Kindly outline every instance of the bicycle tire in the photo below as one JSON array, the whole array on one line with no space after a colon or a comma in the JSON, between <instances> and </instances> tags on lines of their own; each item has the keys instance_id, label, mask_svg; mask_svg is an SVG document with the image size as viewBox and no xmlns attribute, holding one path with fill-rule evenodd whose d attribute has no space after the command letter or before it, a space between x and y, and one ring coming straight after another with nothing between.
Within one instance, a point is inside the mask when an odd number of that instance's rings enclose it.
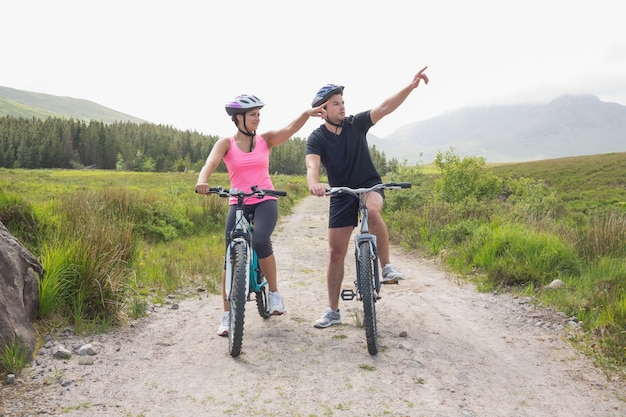
<instances>
[{"instance_id":1,"label":"bicycle tire","mask_svg":"<svg viewBox=\"0 0 626 417\"><path fill-rule=\"evenodd\" d=\"M370 242L364 241L359 244L358 271L359 284L358 286L363 304L363 324L365 328L366 338L368 351L372 356L378 353L377 328L376 324L375 295L373 289L373 269L372 260L370 256Z\"/></svg>"},{"instance_id":2,"label":"bicycle tire","mask_svg":"<svg viewBox=\"0 0 626 417\"><path fill-rule=\"evenodd\" d=\"M230 301L229 346L229 351L232 357L240 356L243 338L246 297L247 298L246 290L247 270L249 267L246 244L243 242L237 242L233 244L231 252L233 268L232 267L233 275L231 282Z\"/></svg>"},{"instance_id":3,"label":"bicycle tire","mask_svg":"<svg viewBox=\"0 0 626 417\"><path fill-rule=\"evenodd\" d=\"M268 296L267 285L262 285L259 290L255 292L256 298L257 309L259 314L262 318L266 319L270 317ZM257 285L261 285L264 280L264 275L260 268L257 268Z\"/></svg>"}]
</instances>

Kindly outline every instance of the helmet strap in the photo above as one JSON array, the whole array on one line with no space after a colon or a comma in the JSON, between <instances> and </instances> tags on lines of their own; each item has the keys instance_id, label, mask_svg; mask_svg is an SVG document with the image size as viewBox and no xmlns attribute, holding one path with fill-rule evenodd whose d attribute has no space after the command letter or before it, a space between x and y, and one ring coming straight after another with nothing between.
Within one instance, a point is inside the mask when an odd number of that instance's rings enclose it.
<instances>
[{"instance_id":1,"label":"helmet strap","mask_svg":"<svg viewBox=\"0 0 626 417\"><path fill-rule=\"evenodd\" d=\"M238 127L238 130L243 134L249 137L254 137L256 134L256 132L253 132L251 133L246 130L242 130L242 129Z\"/></svg>"},{"instance_id":2,"label":"helmet strap","mask_svg":"<svg viewBox=\"0 0 626 417\"><path fill-rule=\"evenodd\" d=\"M325 121L333 126L338 128L342 128L343 126L343 120L338 124L333 122L328 119L325 119Z\"/></svg>"},{"instance_id":3,"label":"helmet strap","mask_svg":"<svg viewBox=\"0 0 626 417\"><path fill-rule=\"evenodd\" d=\"M256 135L256 131L252 132L252 133L247 130L246 121L246 113L242 113L243 119L243 126L245 130L242 130L238 125L237 127L240 132L245 135L249 137L253 137Z\"/></svg>"}]
</instances>

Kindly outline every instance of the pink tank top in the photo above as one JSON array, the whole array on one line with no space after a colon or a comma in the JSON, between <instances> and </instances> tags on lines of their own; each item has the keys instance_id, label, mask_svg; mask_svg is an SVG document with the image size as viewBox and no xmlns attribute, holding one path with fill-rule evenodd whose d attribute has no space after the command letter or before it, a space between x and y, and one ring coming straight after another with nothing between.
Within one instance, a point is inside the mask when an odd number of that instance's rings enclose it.
<instances>
[{"instance_id":1,"label":"pink tank top","mask_svg":"<svg viewBox=\"0 0 626 417\"><path fill-rule=\"evenodd\" d=\"M249 192L251 191L251 187L256 185L260 189L274 189L269 172L269 162L270 150L265 140L262 136L256 135L256 144L251 152L244 152L238 147L234 137L230 137L230 147L223 159L229 173L230 181L230 187ZM251 198L246 201L246 205L257 204L263 201L271 199L275 200L278 197L272 196L265 196L263 199ZM229 204L236 204L237 200L235 197L230 197Z\"/></svg>"}]
</instances>

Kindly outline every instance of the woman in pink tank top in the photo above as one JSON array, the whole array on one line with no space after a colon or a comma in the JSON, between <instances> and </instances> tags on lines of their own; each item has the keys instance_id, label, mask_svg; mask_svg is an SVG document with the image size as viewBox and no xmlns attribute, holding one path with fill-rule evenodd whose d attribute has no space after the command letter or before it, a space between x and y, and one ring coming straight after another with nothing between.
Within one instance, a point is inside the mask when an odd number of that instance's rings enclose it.
<instances>
[{"instance_id":1,"label":"woman in pink tank top","mask_svg":"<svg viewBox=\"0 0 626 417\"><path fill-rule=\"evenodd\" d=\"M226 111L238 129L232 137L219 139L213 147L199 175L195 189L200 194L205 194L209 189L209 178L223 159L229 173L230 187L249 192L253 186L263 189L274 189L269 172L269 157L272 148L281 144L294 135L305 123L309 117L324 117L324 104L307 110L285 127L281 129L268 131L262 134L256 134L260 121L261 108L265 105L262 101L253 95L241 95L225 105ZM260 266L268 282L270 313L275 316L285 313L284 300L278 291L275 255L272 250L271 235L278 220L278 209L276 197L267 196L262 199L253 199L246 203L246 213L254 213L254 234L253 245L259 257ZM222 273L223 313L217 333L221 336L227 336L229 327L229 304L225 297L225 268ZM228 246L228 232L234 224L234 208L235 200L231 199L225 228L226 244Z\"/></svg>"}]
</instances>

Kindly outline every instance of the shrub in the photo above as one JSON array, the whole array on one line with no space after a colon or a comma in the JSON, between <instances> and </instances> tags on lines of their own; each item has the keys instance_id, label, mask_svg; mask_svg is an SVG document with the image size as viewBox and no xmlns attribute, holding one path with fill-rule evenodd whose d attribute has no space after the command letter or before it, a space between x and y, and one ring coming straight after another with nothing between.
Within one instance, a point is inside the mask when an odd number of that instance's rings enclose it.
<instances>
[{"instance_id":1,"label":"shrub","mask_svg":"<svg viewBox=\"0 0 626 417\"><path fill-rule=\"evenodd\" d=\"M507 198L506 201L509 208L509 215L516 221L522 221L529 224L537 224L563 217L565 213L565 209L562 202L557 196L555 191L551 191L543 181L535 179L522 177L515 179L509 178L505 181Z\"/></svg>"},{"instance_id":2,"label":"shrub","mask_svg":"<svg viewBox=\"0 0 626 417\"><path fill-rule=\"evenodd\" d=\"M439 152L436 156L434 163L441 172L441 177L436 181L435 188L439 197L442 201L454 203L459 203L469 199L480 201L492 199L500 193L502 189L501 182L492 171L487 169L485 158L470 156L462 158L454 154L452 149L444 153Z\"/></svg>"}]
</instances>

